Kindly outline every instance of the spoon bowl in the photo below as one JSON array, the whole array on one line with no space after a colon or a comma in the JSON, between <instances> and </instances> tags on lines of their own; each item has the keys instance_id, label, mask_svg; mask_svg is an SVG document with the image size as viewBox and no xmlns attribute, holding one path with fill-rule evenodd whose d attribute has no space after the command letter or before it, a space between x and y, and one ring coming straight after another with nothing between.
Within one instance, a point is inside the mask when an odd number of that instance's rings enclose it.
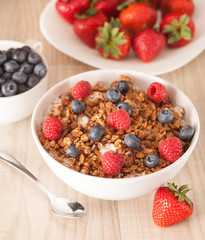
<instances>
[{"instance_id":1,"label":"spoon bowl","mask_svg":"<svg viewBox=\"0 0 205 240\"><path fill-rule=\"evenodd\" d=\"M22 173L39 186L42 191L47 195L50 200L51 204L51 207L54 213L63 217L70 218L80 218L86 215L86 211L84 207L78 202L73 202L70 200L66 198L62 198L54 196L34 175L30 172L18 161L13 157L7 153L3 152L0 152L0 159L9 165L13 167Z\"/></svg>"}]
</instances>

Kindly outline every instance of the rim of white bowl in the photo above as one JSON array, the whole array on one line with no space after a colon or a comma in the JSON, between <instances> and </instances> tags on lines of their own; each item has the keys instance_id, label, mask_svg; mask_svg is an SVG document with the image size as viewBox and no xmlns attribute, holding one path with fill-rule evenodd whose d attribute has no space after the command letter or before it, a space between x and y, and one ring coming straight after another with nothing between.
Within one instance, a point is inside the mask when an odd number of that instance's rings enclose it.
<instances>
[{"instance_id":1,"label":"rim of white bowl","mask_svg":"<svg viewBox=\"0 0 205 240\"><path fill-rule=\"evenodd\" d=\"M43 59L43 63L45 64L47 68L47 72L46 76L41 79L40 78L40 82L32 88L22 93L11 96L0 97L0 101L7 101L8 99L12 99L19 98L18 97L23 95L25 96L31 93L36 90L36 88L40 87L43 83L43 82L47 77L48 79L48 75L49 71L48 68L48 64L46 60L46 59L42 53L37 51L38 50L32 49L33 51L38 53L42 58ZM0 40L0 45L6 43L4 44L9 43L7 44L11 45L8 49L12 47L14 46L12 45L18 45L19 47L27 45L26 43L22 42L15 41L9 40Z\"/></svg>"},{"instance_id":2,"label":"rim of white bowl","mask_svg":"<svg viewBox=\"0 0 205 240\"><path fill-rule=\"evenodd\" d=\"M169 171L173 168L177 167L186 157L189 153L193 151L195 147L199 137L200 127L200 122L198 114L194 105L187 95L177 87L173 84L157 76L153 76L142 72L130 70L122 69L121 70L117 69L98 69L96 70L92 70L77 74L71 76L63 80L56 84L48 90L47 91L39 100L37 104L34 109L31 120L31 126L32 134L34 141L37 146L37 147L39 151L39 147L43 152L45 152L47 156L51 161L55 161L59 166L59 167L63 169L67 169L68 173L70 171L74 174L79 175L80 173L81 177L83 177L97 180L98 181L103 181L107 182L111 181L115 182L115 181L119 182L124 181L142 181L146 178L151 178L156 175L160 175ZM194 136L188 149L187 150L179 159L168 166L158 171L154 172L150 174L142 175L134 177L116 178L105 178L94 176L84 174L71 169L63 165L56 160L52 157L49 154L43 147L40 141L34 128L34 124L35 116L39 106L41 103L53 89L63 84L74 77L80 77L87 73L94 72L92 73L97 72L101 73L106 72L117 72L115 71L119 72L119 75L124 72L124 74L126 73L135 74L133 75L139 74L142 76L151 78L152 80L157 81L161 83L163 83L176 89L186 98L189 103L190 106L193 110L196 117L197 122ZM188 160L188 157L185 162L185 164Z\"/></svg>"}]
</instances>

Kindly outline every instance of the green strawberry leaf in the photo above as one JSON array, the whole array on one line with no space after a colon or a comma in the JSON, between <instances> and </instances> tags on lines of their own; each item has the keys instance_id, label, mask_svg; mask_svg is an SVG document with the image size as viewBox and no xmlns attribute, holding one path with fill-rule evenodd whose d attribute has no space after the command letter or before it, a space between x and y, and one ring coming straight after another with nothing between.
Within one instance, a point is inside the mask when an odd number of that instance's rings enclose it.
<instances>
[{"instance_id":1,"label":"green strawberry leaf","mask_svg":"<svg viewBox=\"0 0 205 240\"><path fill-rule=\"evenodd\" d=\"M111 32L111 37L114 38L116 37L119 31L119 28L116 27L112 29Z\"/></svg>"},{"instance_id":2,"label":"green strawberry leaf","mask_svg":"<svg viewBox=\"0 0 205 240\"><path fill-rule=\"evenodd\" d=\"M168 41L166 41L170 44L172 44L178 41L179 39L180 41L180 36L177 34L170 34L169 38L168 36Z\"/></svg>"},{"instance_id":3,"label":"green strawberry leaf","mask_svg":"<svg viewBox=\"0 0 205 240\"><path fill-rule=\"evenodd\" d=\"M190 17L186 14L184 14L180 17L179 22L180 24L187 25L190 20Z\"/></svg>"},{"instance_id":4,"label":"green strawberry leaf","mask_svg":"<svg viewBox=\"0 0 205 240\"><path fill-rule=\"evenodd\" d=\"M172 25L167 24L166 26L165 24L165 27L163 31L163 33L166 33L175 31L175 27Z\"/></svg>"}]
</instances>

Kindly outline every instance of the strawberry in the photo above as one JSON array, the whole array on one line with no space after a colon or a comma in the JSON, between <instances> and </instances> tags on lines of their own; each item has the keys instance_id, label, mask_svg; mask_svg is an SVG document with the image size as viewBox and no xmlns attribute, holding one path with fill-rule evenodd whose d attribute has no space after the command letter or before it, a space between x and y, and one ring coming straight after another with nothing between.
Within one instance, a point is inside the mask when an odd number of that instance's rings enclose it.
<instances>
[{"instance_id":1,"label":"strawberry","mask_svg":"<svg viewBox=\"0 0 205 240\"><path fill-rule=\"evenodd\" d=\"M80 81L76 84L75 85L72 89L72 95L74 99L82 99L88 96L89 96L92 91L92 88L89 82L87 81L81 80L83 81Z\"/></svg>"},{"instance_id":2,"label":"strawberry","mask_svg":"<svg viewBox=\"0 0 205 240\"><path fill-rule=\"evenodd\" d=\"M75 13L79 13L80 14L89 8L90 0L58 0L56 3L56 9L59 14L67 21L72 24L74 22L75 18Z\"/></svg>"},{"instance_id":3,"label":"strawberry","mask_svg":"<svg viewBox=\"0 0 205 240\"><path fill-rule=\"evenodd\" d=\"M151 83L147 90L147 94L149 98L150 99L155 102L160 102L164 100L165 99L167 95L167 91L164 85L161 84L157 82L153 82L152 85Z\"/></svg>"},{"instance_id":4,"label":"strawberry","mask_svg":"<svg viewBox=\"0 0 205 240\"><path fill-rule=\"evenodd\" d=\"M150 6L156 8L154 9L158 9L160 6L160 4L161 0L135 0L135 2L142 2L146 3Z\"/></svg>"},{"instance_id":5,"label":"strawberry","mask_svg":"<svg viewBox=\"0 0 205 240\"><path fill-rule=\"evenodd\" d=\"M135 52L140 58L143 62L149 62L159 55L166 45L166 39L164 35L160 32L157 32L152 29L146 28L148 29L144 29L137 33L136 34L133 38L133 40L132 45Z\"/></svg>"},{"instance_id":6,"label":"strawberry","mask_svg":"<svg viewBox=\"0 0 205 240\"><path fill-rule=\"evenodd\" d=\"M172 184L168 183L168 186L164 186L159 188L156 192L154 198L152 216L155 224L161 227L167 227L175 224L179 222L183 221L191 216L193 212L193 204L191 200L186 196L186 193L190 190L187 185L183 185L178 190L177 187L173 182Z\"/></svg>"},{"instance_id":7,"label":"strawberry","mask_svg":"<svg viewBox=\"0 0 205 240\"><path fill-rule=\"evenodd\" d=\"M120 172L121 169L123 165L124 161L124 155L122 154L116 154L116 155L111 152L105 152L102 157L102 166L105 173L109 175L115 175Z\"/></svg>"},{"instance_id":8,"label":"strawberry","mask_svg":"<svg viewBox=\"0 0 205 240\"><path fill-rule=\"evenodd\" d=\"M126 30L123 30L123 28L119 27L119 19L114 20L112 17L110 23L106 22L104 23L104 27L99 27L98 31L99 31L97 35L96 36L96 47L101 55L106 58L113 59L120 59L126 56L128 53L130 49L131 45L131 39L129 35Z\"/></svg>"},{"instance_id":9,"label":"strawberry","mask_svg":"<svg viewBox=\"0 0 205 240\"><path fill-rule=\"evenodd\" d=\"M125 0L97 0L95 4L94 3L94 8L98 10L99 11L103 12L109 19L112 17L117 17L119 14L119 10L117 10L117 6L121 4L121 3L125 1Z\"/></svg>"},{"instance_id":10,"label":"strawberry","mask_svg":"<svg viewBox=\"0 0 205 240\"><path fill-rule=\"evenodd\" d=\"M89 12L82 15L76 16L79 18L74 22L73 27L74 31L78 37L90 47L94 49L96 45L95 40L96 35L98 32L98 27L99 27L103 26L106 21L108 21L107 16L100 12L97 12L97 10L93 9L89 11Z\"/></svg>"},{"instance_id":11,"label":"strawberry","mask_svg":"<svg viewBox=\"0 0 205 240\"><path fill-rule=\"evenodd\" d=\"M159 152L163 159L164 159L170 162L174 162L180 158L182 156L183 152L182 145L180 141L177 137L172 137L165 140L161 143L158 146L158 148Z\"/></svg>"},{"instance_id":12,"label":"strawberry","mask_svg":"<svg viewBox=\"0 0 205 240\"><path fill-rule=\"evenodd\" d=\"M44 120L42 128L44 135L47 139L52 140L56 140L60 138L60 135L63 129L63 126L61 121L57 118L53 117L50 117L45 120Z\"/></svg>"},{"instance_id":13,"label":"strawberry","mask_svg":"<svg viewBox=\"0 0 205 240\"><path fill-rule=\"evenodd\" d=\"M131 36L138 32L143 28L152 28L154 25L156 21L157 17L157 12L156 10L145 3L131 3L128 7L122 10L119 15L120 22L122 26L126 29L127 29Z\"/></svg>"},{"instance_id":14,"label":"strawberry","mask_svg":"<svg viewBox=\"0 0 205 240\"><path fill-rule=\"evenodd\" d=\"M126 111L122 109L118 109L120 110L117 110L113 112L112 112L108 115L107 120L108 126L109 126L115 129L120 130L126 130L130 125L130 117L127 111Z\"/></svg>"},{"instance_id":15,"label":"strawberry","mask_svg":"<svg viewBox=\"0 0 205 240\"><path fill-rule=\"evenodd\" d=\"M195 6L192 0L161 0L160 8L162 13L162 15L163 17L172 12L178 13L181 14L186 14L190 16L190 18L193 14Z\"/></svg>"},{"instance_id":16,"label":"strawberry","mask_svg":"<svg viewBox=\"0 0 205 240\"><path fill-rule=\"evenodd\" d=\"M193 39L195 31L195 27L194 23L190 17L188 15L184 14L183 15L178 13L170 13L163 18L160 24L160 31L164 33L167 40L167 46L175 48L177 47L181 47L187 44Z\"/></svg>"}]
</instances>

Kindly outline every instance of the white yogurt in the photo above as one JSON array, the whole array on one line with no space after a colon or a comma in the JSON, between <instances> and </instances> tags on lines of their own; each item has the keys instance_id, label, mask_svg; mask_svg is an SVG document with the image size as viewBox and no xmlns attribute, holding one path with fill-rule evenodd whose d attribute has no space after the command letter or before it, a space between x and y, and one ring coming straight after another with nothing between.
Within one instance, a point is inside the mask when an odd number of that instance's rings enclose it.
<instances>
[{"instance_id":1,"label":"white yogurt","mask_svg":"<svg viewBox=\"0 0 205 240\"><path fill-rule=\"evenodd\" d=\"M116 152L116 146L115 148L114 144L107 144L103 146L100 150L101 155L103 155L105 152L110 151Z\"/></svg>"},{"instance_id":2,"label":"white yogurt","mask_svg":"<svg viewBox=\"0 0 205 240\"><path fill-rule=\"evenodd\" d=\"M78 124L80 124L84 127L85 127L89 120L90 119L86 116L82 116L84 117L78 117Z\"/></svg>"}]
</instances>

